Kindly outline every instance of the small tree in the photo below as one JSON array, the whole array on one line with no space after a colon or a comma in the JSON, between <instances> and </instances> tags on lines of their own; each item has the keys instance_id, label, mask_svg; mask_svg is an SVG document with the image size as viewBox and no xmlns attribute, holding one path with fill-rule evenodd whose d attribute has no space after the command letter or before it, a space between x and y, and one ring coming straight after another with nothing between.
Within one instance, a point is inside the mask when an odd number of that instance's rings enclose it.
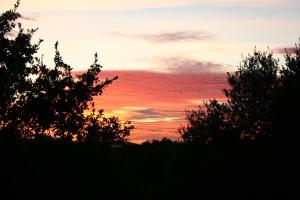
<instances>
[{"instance_id":1,"label":"small tree","mask_svg":"<svg viewBox=\"0 0 300 200\"><path fill-rule=\"evenodd\" d=\"M217 143L221 142L224 138L229 136L228 131L230 122L229 121L229 111L227 105L218 103L219 102L215 100L211 100L207 103L204 103L204 108L200 107L198 110L194 110L188 111L186 117L187 121L187 125L182 127L178 129L179 134L185 143L195 143L200 144Z\"/></svg>"},{"instance_id":2,"label":"small tree","mask_svg":"<svg viewBox=\"0 0 300 200\"><path fill-rule=\"evenodd\" d=\"M228 73L228 81L230 88L223 90L225 95L228 99L228 105L231 110L231 120L235 128L237 128L243 139L268 139L271 137L273 130L273 126L271 121L272 109L272 104L274 100L278 86L278 75L279 69L278 64L278 60L273 58L272 52L260 52L255 50L253 55L248 55L242 62L235 73L231 74Z\"/></svg>"},{"instance_id":3,"label":"small tree","mask_svg":"<svg viewBox=\"0 0 300 200\"><path fill-rule=\"evenodd\" d=\"M109 144L116 144L123 143L128 141L127 139L130 134L130 132L134 127L130 124L132 123L128 121L124 123L123 128L121 125L120 120L116 117L104 117L103 110L98 110L97 112L94 106L94 103L92 103L92 112L90 113L85 117L83 129L84 130L80 131L82 133L81 137L78 137L79 142L88 143L98 143L106 145Z\"/></svg>"}]
</instances>

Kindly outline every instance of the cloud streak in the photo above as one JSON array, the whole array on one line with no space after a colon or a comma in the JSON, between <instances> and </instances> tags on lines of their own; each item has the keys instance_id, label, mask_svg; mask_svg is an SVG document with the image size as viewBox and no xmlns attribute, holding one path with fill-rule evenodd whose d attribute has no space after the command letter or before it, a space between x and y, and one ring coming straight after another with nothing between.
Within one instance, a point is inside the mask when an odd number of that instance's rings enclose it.
<instances>
[{"instance_id":1,"label":"cloud streak","mask_svg":"<svg viewBox=\"0 0 300 200\"><path fill-rule=\"evenodd\" d=\"M202 31L178 31L174 32L168 32L153 34L137 34L133 35L121 33L110 33L110 36L114 36L127 38L132 39L137 39L144 40L151 43L166 43L177 42L196 41L204 41L211 40L215 37L213 35Z\"/></svg>"},{"instance_id":2,"label":"cloud streak","mask_svg":"<svg viewBox=\"0 0 300 200\"><path fill-rule=\"evenodd\" d=\"M212 63L213 62L200 61L195 59L180 57L171 57L169 58L161 58L155 59L155 63L162 68L166 69L166 72L171 73L181 74L184 73L209 73L207 72L213 73L222 71L225 67L220 64Z\"/></svg>"},{"instance_id":3,"label":"cloud streak","mask_svg":"<svg viewBox=\"0 0 300 200\"><path fill-rule=\"evenodd\" d=\"M162 116L161 113L156 110L152 108L147 108L143 110L137 110L133 111L134 115L132 116L133 120L140 120L152 118L160 118Z\"/></svg>"},{"instance_id":4,"label":"cloud streak","mask_svg":"<svg viewBox=\"0 0 300 200\"><path fill-rule=\"evenodd\" d=\"M278 48L274 49L274 53L282 55L285 55L286 53L290 54L295 53L296 48L294 47L281 47L283 48Z\"/></svg>"},{"instance_id":5,"label":"cloud streak","mask_svg":"<svg viewBox=\"0 0 300 200\"><path fill-rule=\"evenodd\" d=\"M180 31L176 32L169 32L157 34L148 34L137 36L140 38L153 43L165 43L172 42L191 41L203 41L210 40L214 38L213 36L207 33L199 31Z\"/></svg>"},{"instance_id":6,"label":"cloud streak","mask_svg":"<svg viewBox=\"0 0 300 200\"><path fill-rule=\"evenodd\" d=\"M170 115L170 112L163 110L151 108L146 108L144 109L140 109L132 110L131 108L132 114L132 116L131 117L133 122L142 123L149 123L166 122L171 122L181 120L184 118L181 118ZM173 114L174 116L174 113Z\"/></svg>"},{"instance_id":7,"label":"cloud streak","mask_svg":"<svg viewBox=\"0 0 300 200\"><path fill-rule=\"evenodd\" d=\"M36 21L35 17L33 17L21 15L21 17L19 17L23 20L30 21Z\"/></svg>"}]
</instances>

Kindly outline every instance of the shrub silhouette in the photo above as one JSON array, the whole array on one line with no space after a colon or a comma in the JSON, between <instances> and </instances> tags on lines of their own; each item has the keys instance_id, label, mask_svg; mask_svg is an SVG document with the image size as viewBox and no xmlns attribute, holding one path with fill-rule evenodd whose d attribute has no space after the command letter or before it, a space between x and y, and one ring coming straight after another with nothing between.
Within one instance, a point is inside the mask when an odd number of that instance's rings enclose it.
<instances>
[{"instance_id":1,"label":"shrub silhouette","mask_svg":"<svg viewBox=\"0 0 300 200\"><path fill-rule=\"evenodd\" d=\"M228 73L228 79L229 89L223 89L223 92L227 98L226 104L221 104L214 100L204 104L204 108L200 108L197 110L193 110L187 113L187 125L177 129L183 141L189 143L213 143L226 142L235 143L240 140L245 141L270 141L284 138L291 141L298 138L297 134L299 119L297 116L300 110L299 103L300 89L300 64L300 50L299 45L296 45L294 54L286 54L285 58L286 62L285 67L279 67L279 60L274 58L272 51L260 52L255 49L253 55L248 55L241 63L238 67L237 71L232 74Z\"/></svg>"},{"instance_id":2,"label":"shrub silhouette","mask_svg":"<svg viewBox=\"0 0 300 200\"><path fill-rule=\"evenodd\" d=\"M69 142L74 141L80 142L85 141L97 141L103 143L109 143L125 141L133 128L128 121L123 126L117 117L105 118L102 110L97 111L93 108L92 114L85 116L85 113L91 104L94 108L93 96L101 95L106 87L119 77L116 77L102 81L99 78L102 66L98 64L98 57L95 53L95 61L86 72L78 75L73 74L71 66L65 63L62 58L58 49L58 43L55 44L55 49L54 68L49 68L43 63L43 59L35 56L42 41L41 39L37 44L31 44L31 40L34 33L37 29L33 29L25 31L20 24L15 21L22 16L16 11L19 4L18 0L14 8L4 13L0 17L0 90L1 94L0 107L0 133L2 137L13 138L23 140L29 140L43 138L55 138ZM16 26L18 26L17 34L13 34L16 30Z\"/></svg>"},{"instance_id":3,"label":"shrub silhouette","mask_svg":"<svg viewBox=\"0 0 300 200\"><path fill-rule=\"evenodd\" d=\"M226 104L220 104L216 99L204 103L204 108L201 107L197 110L187 111L187 122L188 120L187 126L183 126L178 129L178 131L182 139L187 143L207 144L210 143L221 142L226 134L225 131L229 130L228 124L229 112L228 108Z\"/></svg>"},{"instance_id":4,"label":"shrub silhouette","mask_svg":"<svg viewBox=\"0 0 300 200\"><path fill-rule=\"evenodd\" d=\"M84 118L84 127L82 131L79 132L83 134L78 138L80 142L89 143L111 144L115 144L127 142L129 140L127 139L130 134L130 132L133 128L130 121L128 121L123 124L123 129L120 122L120 120L116 117L110 117L108 118L103 116L103 110L99 110L98 112L95 112L95 108L93 108L91 113ZM92 106L94 106L94 103L92 103Z\"/></svg>"}]
</instances>

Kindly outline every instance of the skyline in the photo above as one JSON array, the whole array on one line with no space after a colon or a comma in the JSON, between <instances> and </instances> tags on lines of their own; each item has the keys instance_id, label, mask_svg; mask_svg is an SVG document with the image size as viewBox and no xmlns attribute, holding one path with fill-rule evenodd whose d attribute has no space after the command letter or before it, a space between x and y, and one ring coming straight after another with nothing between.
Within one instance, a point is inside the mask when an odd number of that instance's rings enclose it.
<instances>
[{"instance_id":1,"label":"skyline","mask_svg":"<svg viewBox=\"0 0 300 200\"><path fill-rule=\"evenodd\" d=\"M185 111L196 107L209 99L216 98L221 101L225 98L220 90L226 86L226 72L234 71L243 57L252 52L255 47L259 50L265 51L269 48L275 55L283 60L284 48L292 48L299 37L300 28L299 16L300 2L296 0L281 1L277 0L252 1L224 0L190 0L186 1L172 0L150 1L142 0L104 1L89 0L85 1L55 0L49 1L23 0L18 10L22 15L22 23L25 28L39 28L33 40L44 39L38 55L44 55L44 63L53 67L54 47L55 42L59 40L59 49L66 63L70 64L76 71L82 71L87 69L93 61L93 53L99 52L100 64L104 66L102 78L118 75L119 79L107 88L102 96L95 98L97 107L102 108L109 114L114 114L124 120L132 120L136 126L131 138L135 141L140 142L144 139L156 139L166 136L174 139L178 137L175 133L177 128L184 122ZM13 7L13 0L1 0L1 12Z\"/></svg>"}]
</instances>

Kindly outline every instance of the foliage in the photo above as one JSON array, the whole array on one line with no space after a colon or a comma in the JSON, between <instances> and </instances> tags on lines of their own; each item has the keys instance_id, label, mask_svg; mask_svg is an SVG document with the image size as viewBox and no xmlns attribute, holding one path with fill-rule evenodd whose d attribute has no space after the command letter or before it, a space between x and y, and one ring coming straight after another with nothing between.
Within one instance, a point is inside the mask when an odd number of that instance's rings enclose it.
<instances>
[{"instance_id":1,"label":"foliage","mask_svg":"<svg viewBox=\"0 0 300 200\"><path fill-rule=\"evenodd\" d=\"M34 59L33 55L38 51L39 43L32 45L30 42L33 34L36 30L32 29L25 32L20 23L17 24L16 21L21 15L15 11L20 3L18 1L14 8L4 13L0 17L0 91L1 95L0 102L0 121L1 131L4 127L13 129L14 126L12 122L12 118L15 118L14 123L20 123L19 117L13 115L12 110L16 110L23 105L25 99L24 95L27 91L31 81L28 77L33 73L35 66L29 67L29 65L34 65ZM18 26L18 34L14 33L16 26ZM16 111L14 114L18 114Z\"/></svg>"},{"instance_id":2,"label":"foliage","mask_svg":"<svg viewBox=\"0 0 300 200\"><path fill-rule=\"evenodd\" d=\"M279 60L274 58L272 52L260 52L255 49L253 55L248 55L238 67L237 71L231 74L229 72L227 80L229 85L229 89L223 89L223 93L227 98L227 103L221 104L215 100L205 104L203 109L193 110L187 113L187 126L179 128L179 134L184 142L193 143L203 143L235 142L239 140L244 141L268 141L286 138L291 141L299 137L295 130L298 130L297 125L300 122L297 116L300 111L299 101L300 89L300 50L299 45L296 45L295 54L285 54L286 66L280 68L278 64Z\"/></svg>"},{"instance_id":3,"label":"foliage","mask_svg":"<svg viewBox=\"0 0 300 200\"><path fill-rule=\"evenodd\" d=\"M93 108L91 113L86 116L84 122L84 127L81 133L83 133L82 137L78 137L80 142L90 143L113 144L118 143L122 143L127 142L127 138L130 134L130 132L133 128L130 121L126 121L123 126L123 129L120 122L120 120L116 117L108 117L110 118L104 117L104 115L103 110L99 110L96 112L95 108Z\"/></svg>"},{"instance_id":4,"label":"foliage","mask_svg":"<svg viewBox=\"0 0 300 200\"><path fill-rule=\"evenodd\" d=\"M188 120L187 126L183 126L178 129L180 135L183 140L188 143L192 143L205 144L215 142L222 140L221 138L226 136L225 132L228 128L228 123L229 117L228 112L228 108L226 104L221 104L215 100L211 100L208 102L204 103L204 108L201 107L197 110L192 110L187 112L187 122Z\"/></svg>"},{"instance_id":5,"label":"foliage","mask_svg":"<svg viewBox=\"0 0 300 200\"><path fill-rule=\"evenodd\" d=\"M267 139L270 137L273 130L272 124L270 117L272 114L271 106L275 97L278 83L278 79L277 75L279 69L277 60L273 58L272 52L260 52L255 50L252 56L250 55L244 59L236 72L232 74L228 74L228 81L230 88L223 90L225 95L228 99L228 105L231 110L231 118L235 127L238 129L243 139Z\"/></svg>"},{"instance_id":6,"label":"foliage","mask_svg":"<svg viewBox=\"0 0 300 200\"><path fill-rule=\"evenodd\" d=\"M276 95L277 95L272 107L273 111L272 120L274 124L275 130L275 136L277 140L284 142L295 142L299 141L300 137L299 133L299 129L300 117L299 119L300 107L299 103L300 101L300 43L295 45L294 53L290 54L291 53L286 52L285 59L285 65L280 71L279 87Z\"/></svg>"},{"instance_id":7,"label":"foliage","mask_svg":"<svg viewBox=\"0 0 300 200\"><path fill-rule=\"evenodd\" d=\"M102 81L99 77L102 66L98 64L98 57L95 53L95 61L86 72L78 75L72 73L72 67L66 64L63 60L58 49L58 43L55 44L55 49L54 68L49 68L43 63L43 59L35 56L40 46L41 40L36 44L31 44L31 40L36 29L24 30L19 22L18 25L18 31L16 35L16 22L21 16L16 10L19 5L19 0L13 9L3 13L0 17L0 90L1 94L0 107L0 133L9 137L16 137L20 139L36 139L45 136L50 136L67 141L82 141L81 138L90 138L94 135L102 134L103 129L110 137L96 141L101 142L110 142L125 141L133 127L128 126L129 122L125 122L123 130L120 120L116 117L108 118L104 118L102 114L94 116L89 115L87 117L83 114L89 109L89 105L93 100L93 96L102 95L104 87L105 88L119 77L116 77ZM98 127L95 133L91 133L91 127Z\"/></svg>"}]
</instances>

